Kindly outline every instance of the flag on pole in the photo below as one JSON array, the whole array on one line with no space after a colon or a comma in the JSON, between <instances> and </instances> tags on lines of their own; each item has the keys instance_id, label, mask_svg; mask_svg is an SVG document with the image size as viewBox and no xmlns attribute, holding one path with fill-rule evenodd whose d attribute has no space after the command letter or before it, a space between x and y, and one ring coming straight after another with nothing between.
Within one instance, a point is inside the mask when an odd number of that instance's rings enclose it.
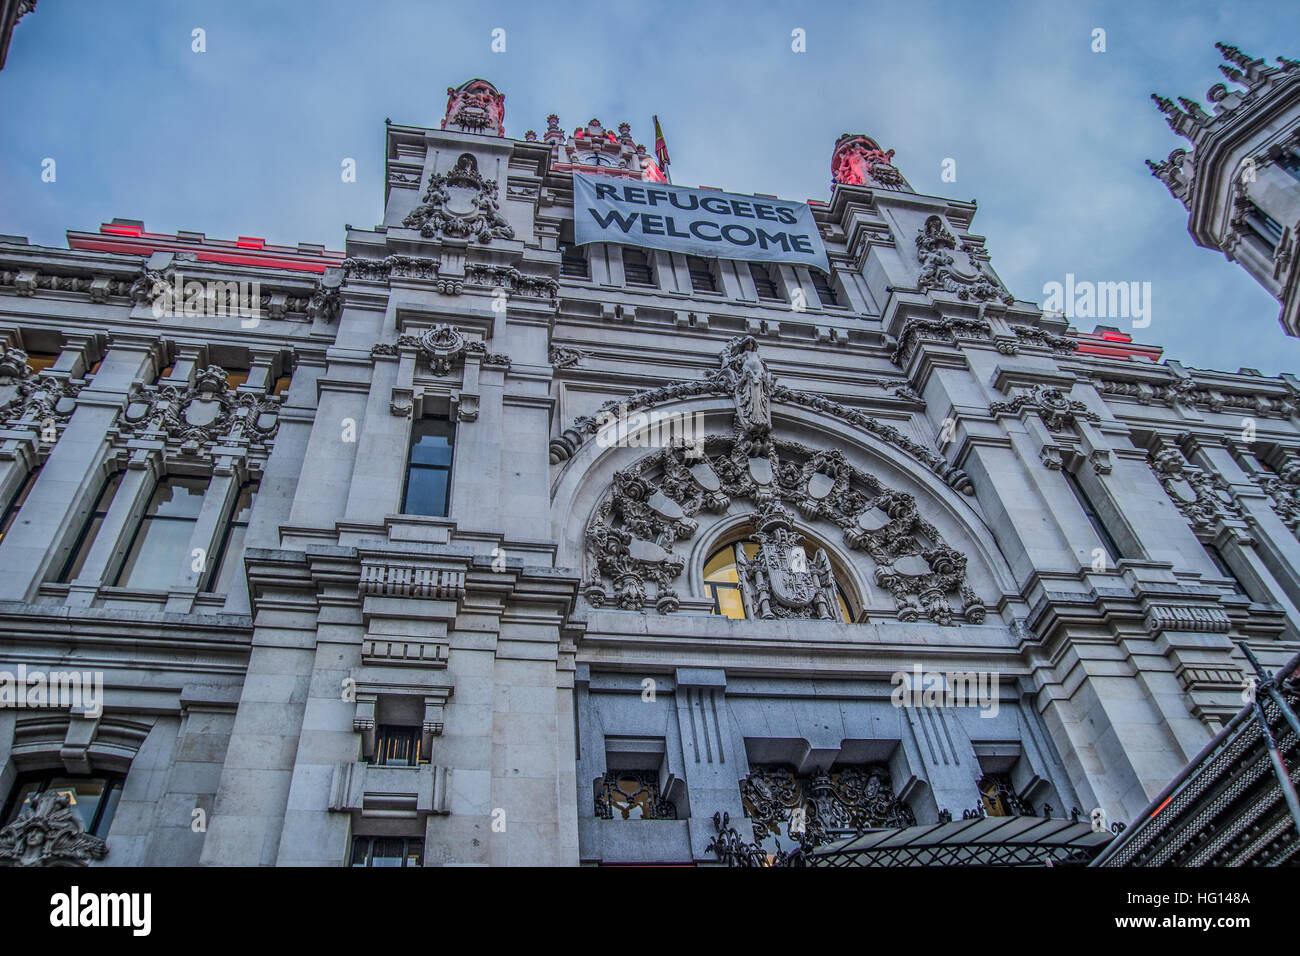
<instances>
[{"instance_id":1,"label":"flag on pole","mask_svg":"<svg viewBox=\"0 0 1300 956\"><path fill-rule=\"evenodd\" d=\"M670 163L668 151L665 138L657 116L653 116L655 139L654 147L656 158L660 167L665 169Z\"/></svg>"}]
</instances>

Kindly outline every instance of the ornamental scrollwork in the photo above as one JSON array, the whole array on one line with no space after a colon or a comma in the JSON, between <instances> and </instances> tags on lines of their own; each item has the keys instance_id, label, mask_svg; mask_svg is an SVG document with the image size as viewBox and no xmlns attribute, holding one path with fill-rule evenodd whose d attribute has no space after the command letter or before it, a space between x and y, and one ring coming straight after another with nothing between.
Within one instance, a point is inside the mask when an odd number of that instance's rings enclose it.
<instances>
[{"instance_id":1,"label":"ornamental scrollwork","mask_svg":"<svg viewBox=\"0 0 1300 956\"><path fill-rule=\"evenodd\" d=\"M1089 410L1085 402L1070 398L1063 389L1057 386L1039 383L1023 393L1006 402L994 402L989 407L989 413L996 416L1005 414L1016 415L1027 409L1037 414L1050 431L1061 432L1075 427L1080 418L1094 423L1100 421L1100 415Z\"/></svg>"},{"instance_id":2,"label":"ornamental scrollwork","mask_svg":"<svg viewBox=\"0 0 1300 956\"><path fill-rule=\"evenodd\" d=\"M87 834L81 819L71 808L71 797L66 791L46 790L38 795L31 811L23 814L0 831L0 866L24 867L85 866L92 860L103 860L108 852L107 844L101 839Z\"/></svg>"},{"instance_id":3,"label":"ornamental scrollwork","mask_svg":"<svg viewBox=\"0 0 1300 956\"><path fill-rule=\"evenodd\" d=\"M916 243L921 269L917 284L918 291L924 292L935 289L953 294L962 300L986 301L996 299L1008 304L1014 303L1014 297L994 278L984 272L979 263L966 248L958 249L956 238L949 232L940 216L932 215L926 221L916 239ZM966 263L964 267L957 264L956 254L965 257Z\"/></svg>"},{"instance_id":4,"label":"ornamental scrollwork","mask_svg":"<svg viewBox=\"0 0 1300 956\"><path fill-rule=\"evenodd\" d=\"M116 426L119 436L126 438L161 436L185 455L209 456L217 445L241 444L255 450L267 451L278 429L280 404L276 397L251 393L240 393L229 389L225 370L217 366L209 366L196 374L195 384L186 386L167 384L134 387L125 410L119 413Z\"/></svg>"},{"instance_id":5,"label":"ornamental scrollwork","mask_svg":"<svg viewBox=\"0 0 1300 956\"><path fill-rule=\"evenodd\" d=\"M32 424L67 423L75 409L77 396L87 383L83 380L43 372L33 375L27 364L28 354L21 349L10 347L0 359L0 390L11 385L12 391L7 398L0 398L0 421L12 425L20 423Z\"/></svg>"},{"instance_id":6,"label":"ornamental scrollwork","mask_svg":"<svg viewBox=\"0 0 1300 956\"><path fill-rule=\"evenodd\" d=\"M418 229L425 238L474 239L481 243L488 243L495 239L514 239L514 230L501 215L497 198L498 188L496 181L483 178L478 170L476 161L472 154L467 153L460 156L455 165L449 172L432 174L423 202L402 220L405 227Z\"/></svg>"},{"instance_id":7,"label":"ornamental scrollwork","mask_svg":"<svg viewBox=\"0 0 1300 956\"><path fill-rule=\"evenodd\" d=\"M419 357L429 368L434 376L447 376L469 355L479 356L484 365L510 367L511 359L502 353L489 353L484 342L467 338L459 329L449 325L442 324L419 333L402 334L395 343L378 343L370 349L371 358L388 357L398 357L402 348L414 349Z\"/></svg>"},{"instance_id":8,"label":"ornamental scrollwork","mask_svg":"<svg viewBox=\"0 0 1300 956\"><path fill-rule=\"evenodd\" d=\"M677 809L675 803L660 792L659 775L654 771L609 771L599 783L594 802L595 816L601 819L614 819L616 810L622 820L637 818L647 820L677 820Z\"/></svg>"},{"instance_id":9,"label":"ornamental scrollwork","mask_svg":"<svg viewBox=\"0 0 1300 956\"><path fill-rule=\"evenodd\" d=\"M927 342L954 346L959 338L979 340L990 340L994 335L988 322L978 319L945 317L937 320L915 318L908 321L900 334L897 346L891 355L891 362L901 367L911 356L920 342Z\"/></svg>"},{"instance_id":10,"label":"ornamental scrollwork","mask_svg":"<svg viewBox=\"0 0 1300 956\"><path fill-rule=\"evenodd\" d=\"M879 828L901 828L917 824L913 811L894 795L888 770L883 764L869 764L799 776L786 767L755 767L741 785L742 800L757 843L776 837L786 836L789 829L807 849L832 841L839 832Z\"/></svg>"},{"instance_id":11,"label":"ornamental scrollwork","mask_svg":"<svg viewBox=\"0 0 1300 956\"><path fill-rule=\"evenodd\" d=\"M1195 529L1207 531L1213 529L1219 520L1242 519L1242 514L1229 484L1223 477L1191 465L1176 448L1166 448L1151 457L1151 467L1173 503Z\"/></svg>"},{"instance_id":12,"label":"ornamental scrollwork","mask_svg":"<svg viewBox=\"0 0 1300 956\"><path fill-rule=\"evenodd\" d=\"M685 558L674 551L677 541L690 538L699 526L695 516L704 510L722 514L733 501L747 500L756 504L756 531L761 531L771 501L796 509L808 520L824 519L840 527L847 547L867 553L876 564L875 582L893 596L898 620L915 622L923 617L940 625L984 622L986 608L966 582L966 556L944 543L938 530L920 515L913 496L889 488L872 475L853 467L839 450L820 450L773 438L753 439L739 432L731 437L704 437L699 457L691 447L666 447L615 474L611 488L596 509L587 527L584 596L596 607L609 603L628 610L641 610L650 602L649 585L656 586L655 608L662 613L676 611L681 601L672 587L684 568ZM816 603L799 608L783 605L786 615L769 605L769 616L815 616ZM954 610L948 595L956 595L959 607Z\"/></svg>"}]
</instances>

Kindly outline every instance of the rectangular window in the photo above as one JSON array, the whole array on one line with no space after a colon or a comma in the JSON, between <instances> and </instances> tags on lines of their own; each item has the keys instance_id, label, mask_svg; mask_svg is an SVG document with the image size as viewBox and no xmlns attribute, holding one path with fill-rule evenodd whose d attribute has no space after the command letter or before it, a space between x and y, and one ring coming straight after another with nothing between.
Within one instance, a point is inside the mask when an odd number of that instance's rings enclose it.
<instances>
[{"instance_id":1,"label":"rectangular window","mask_svg":"<svg viewBox=\"0 0 1300 956\"><path fill-rule=\"evenodd\" d=\"M831 280L817 269L810 267L809 272L812 278L813 285L822 306L839 307L838 297L831 284Z\"/></svg>"},{"instance_id":2,"label":"rectangular window","mask_svg":"<svg viewBox=\"0 0 1300 956\"><path fill-rule=\"evenodd\" d=\"M84 523L67 561L56 580L60 583L66 583L78 577L96 539L122 477L122 472L116 472L107 478L97 498L90 514Z\"/></svg>"},{"instance_id":3,"label":"rectangular window","mask_svg":"<svg viewBox=\"0 0 1300 956\"><path fill-rule=\"evenodd\" d=\"M377 729L376 745L373 763L379 766L415 766L428 760L421 752L421 728L416 726L388 725L380 725Z\"/></svg>"},{"instance_id":4,"label":"rectangular window","mask_svg":"<svg viewBox=\"0 0 1300 956\"><path fill-rule=\"evenodd\" d=\"M1082 507L1089 522L1101 540L1112 562L1117 562L1121 557L1120 550L1115 540L1103 523L1091 500L1077 478L1075 474L1067 470L1063 470L1067 483Z\"/></svg>"},{"instance_id":5,"label":"rectangular window","mask_svg":"<svg viewBox=\"0 0 1300 956\"><path fill-rule=\"evenodd\" d=\"M208 484L208 479L175 477L161 480L152 495L145 513L135 531L125 560L114 581L114 586L141 589L166 590L180 577L183 565L190 565L189 545Z\"/></svg>"},{"instance_id":6,"label":"rectangular window","mask_svg":"<svg viewBox=\"0 0 1300 956\"><path fill-rule=\"evenodd\" d=\"M0 517L0 540L1 542L15 522L21 508L27 499L40 473L43 466L39 466L28 473L28 474Z\"/></svg>"},{"instance_id":7,"label":"rectangular window","mask_svg":"<svg viewBox=\"0 0 1300 956\"><path fill-rule=\"evenodd\" d=\"M563 277L588 278L588 270L586 257L583 248L563 241L560 245L561 258L560 273Z\"/></svg>"},{"instance_id":8,"label":"rectangular window","mask_svg":"<svg viewBox=\"0 0 1300 956\"><path fill-rule=\"evenodd\" d=\"M402 512L406 514L446 517L449 511L449 491L453 452L455 425L446 417L426 417L416 421L413 426Z\"/></svg>"},{"instance_id":9,"label":"rectangular window","mask_svg":"<svg viewBox=\"0 0 1300 956\"><path fill-rule=\"evenodd\" d=\"M750 263L749 266L759 299L768 300L780 300L780 295L778 287L772 276L770 269L765 265L758 263Z\"/></svg>"},{"instance_id":10,"label":"rectangular window","mask_svg":"<svg viewBox=\"0 0 1300 956\"><path fill-rule=\"evenodd\" d=\"M103 838L108 833L121 795L124 778L121 774L103 774L91 776L71 776L62 771L47 770L21 775L16 782L5 805L0 826L6 826L28 811L32 810L39 796L49 790L66 794L69 799L68 809L79 817L89 835Z\"/></svg>"},{"instance_id":11,"label":"rectangular window","mask_svg":"<svg viewBox=\"0 0 1300 956\"><path fill-rule=\"evenodd\" d=\"M258 489L258 483L253 481L242 484L231 512L207 590L214 593L228 593L231 583L242 562L245 540L254 500Z\"/></svg>"},{"instance_id":12,"label":"rectangular window","mask_svg":"<svg viewBox=\"0 0 1300 956\"><path fill-rule=\"evenodd\" d=\"M354 837L351 867L423 867L423 839L404 837Z\"/></svg>"},{"instance_id":13,"label":"rectangular window","mask_svg":"<svg viewBox=\"0 0 1300 956\"><path fill-rule=\"evenodd\" d=\"M687 255L686 260L693 291L711 293L717 293L718 291L712 265L707 259Z\"/></svg>"},{"instance_id":14,"label":"rectangular window","mask_svg":"<svg viewBox=\"0 0 1300 956\"><path fill-rule=\"evenodd\" d=\"M655 286L651 263L646 253L639 249L623 247L623 260L625 280L628 285Z\"/></svg>"}]
</instances>

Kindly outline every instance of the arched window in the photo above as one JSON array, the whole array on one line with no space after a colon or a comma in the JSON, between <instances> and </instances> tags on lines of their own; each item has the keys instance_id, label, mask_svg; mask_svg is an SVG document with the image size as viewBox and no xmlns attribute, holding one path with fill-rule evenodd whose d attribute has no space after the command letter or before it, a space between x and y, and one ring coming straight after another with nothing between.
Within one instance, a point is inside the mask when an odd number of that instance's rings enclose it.
<instances>
[{"instance_id":1,"label":"arched window","mask_svg":"<svg viewBox=\"0 0 1300 956\"><path fill-rule=\"evenodd\" d=\"M713 613L737 620L743 620L747 617L742 599L737 560L738 549L743 549L744 558L751 560L758 555L759 545L754 541L740 540L721 546L711 554L705 565L703 575L706 594L714 601ZM837 581L836 590L842 620L851 623L855 619L842 586ZM812 541L805 543L805 549L811 554L818 549Z\"/></svg>"}]
</instances>

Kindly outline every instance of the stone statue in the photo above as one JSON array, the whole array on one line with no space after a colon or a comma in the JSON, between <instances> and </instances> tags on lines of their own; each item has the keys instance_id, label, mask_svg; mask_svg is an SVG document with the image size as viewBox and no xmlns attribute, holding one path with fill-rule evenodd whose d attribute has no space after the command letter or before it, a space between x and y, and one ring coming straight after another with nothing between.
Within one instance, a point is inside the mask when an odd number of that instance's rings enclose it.
<instances>
[{"instance_id":1,"label":"stone statue","mask_svg":"<svg viewBox=\"0 0 1300 956\"><path fill-rule=\"evenodd\" d=\"M893 187L905 185L903 178L892 164L893 150L883 151L875 141L865 136L845 133L837 140L832 159L832 172L834 182L846 185L868 186L875 184Z\"/></svg>"},{"instance_id":2,"label":"stone statue","mask_svg":"<svg viewBox=\"0 0 1300 956\"><path fill-rule=\"evenodd\" d=\"M456 88L448 88L448 102L446 114L440 128L465 132L504 136L504 97L490 82L475 78Z\"/></svg>"},{"instance_id":3,"label":"stone statue","mask_svg":"<svg viewBox=\"0 0 1300 956\"><path fill-rule=\"evenodd\" d=\"M719 377L730 389L736 408L736 422L741 433L748 437L762 437L771 431L771 398L776 379L766 368L758 353L756 339L747 335L731 341L721 354Z\"/></svg>"}]
</instances>

